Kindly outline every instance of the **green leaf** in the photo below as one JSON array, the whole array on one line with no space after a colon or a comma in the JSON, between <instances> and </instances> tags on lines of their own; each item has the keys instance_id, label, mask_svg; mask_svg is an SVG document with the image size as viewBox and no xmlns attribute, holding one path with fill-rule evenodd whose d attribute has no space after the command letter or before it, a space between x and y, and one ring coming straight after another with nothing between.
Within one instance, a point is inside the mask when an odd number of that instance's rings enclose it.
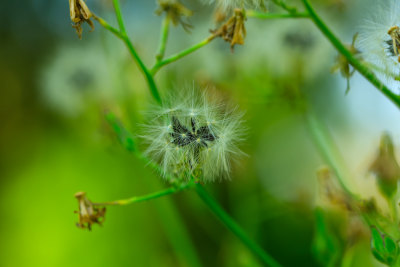
<instances>
[{"instance_id":1,"label":"green leaf","mask_svg":"<svg viewBox=\"0 0 400 267\"><path fill-rule=\"evenodd\" d=\"M393 265L396 261L398 257L398 246L396 242L387 234L375 226L371 226L371 249L373 254L377 260L388 265Z\"/></svg>"}]
</instances>

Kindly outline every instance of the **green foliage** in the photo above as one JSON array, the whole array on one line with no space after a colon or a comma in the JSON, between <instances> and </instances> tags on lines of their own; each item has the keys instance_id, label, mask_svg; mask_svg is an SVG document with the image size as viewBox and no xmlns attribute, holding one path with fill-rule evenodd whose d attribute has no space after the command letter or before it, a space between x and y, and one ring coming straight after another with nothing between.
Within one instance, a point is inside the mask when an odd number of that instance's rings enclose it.
<instances>
[{"instance_id":1,"label":"green foliage","mask_svg":"<svg viewBox=\"0 0 400 267\"><path fill-rule=\"evenodd\" d=\"M391 237L378 228L373 226L371 229L371 248L372 252L376 259L377 259L381 262L391 266L395 264L397 260L399 255L399 251L397 242Z\"/></svg>"}]
</instances>

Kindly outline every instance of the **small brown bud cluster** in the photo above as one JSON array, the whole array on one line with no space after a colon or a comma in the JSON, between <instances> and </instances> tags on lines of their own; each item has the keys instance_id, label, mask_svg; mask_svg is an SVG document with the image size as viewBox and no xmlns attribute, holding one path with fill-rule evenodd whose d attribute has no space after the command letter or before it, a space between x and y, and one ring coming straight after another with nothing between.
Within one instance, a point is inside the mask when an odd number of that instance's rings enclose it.
<instances>
[{"instance_id":1,"label":"small brown bud cluster","mask_svg":"<svg viewBox=\"0 0 400 267\"><path fill-rule=\"evenodd\" d=\"M85 22L89 24L91 28L92 32L94 29L94 25L92 21L90 19L94 16L88 8L84 0L69 0L70 10L70 16L71 20L74 24L73 23L73 28L75 28L79 38L81 39L82 35L82 24Z\"/></svg>"}]
</instances>

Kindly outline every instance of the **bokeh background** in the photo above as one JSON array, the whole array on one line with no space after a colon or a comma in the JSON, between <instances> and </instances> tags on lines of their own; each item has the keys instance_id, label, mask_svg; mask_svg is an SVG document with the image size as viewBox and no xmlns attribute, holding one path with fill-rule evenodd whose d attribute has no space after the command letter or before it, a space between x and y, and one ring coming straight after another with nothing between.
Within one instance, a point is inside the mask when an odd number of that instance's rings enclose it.
<instances>
[{"instance_id":1,"label":"bokeh background","mask_svg":"<svg viewBox=\"0 0 400 267\"><path fill-rule=\"evenodd\" d=\"M147 202L123 207L109 207L103 227L95 225L91 232L76 227L78 205L73 193L85 190L92 201L108 201L152 192L167 186L157 174L122 148L104 120L104 110L111 109L119 116L129 130L135 132L151 99L146 83L122 43L96 23L94 33L85 24L82 41L78 39L70 23L68 1L23 0L0 2L0 122L0 266L259 266L258 261L209 211L194 192L189 191ZM380 134L385 130L392 135L397 151L400 144L399 112L394 105L356 73L351 80L351 91L345 96L346 82L338 73L331 74L336 52L309 20L276 20L262 21L248 18L246 43L231 52L228 44L219 39L191 55L162 69L156 76L162 95L172 88L209 87L245 112L247 139L241 146L247 154L233 169L231 180L206 185L207 189L218 201L261 246L285 266L324 266L323 248L316 246L316 208L319 204L316 171L324 164L310 137L302 113L304 105L311 107L328 128L336 142L353 180L346 181L354 191L366 197L376 194L374 180L367 171L378 147ZM147 66L153 64L158 43L161 18L155 14L156 0L121 0L127 30ZM368 230L360 224L356 228L361 231L355 244L348 245L346 233L354 228L349 227L349 217L341 211L325 209L325 215L332 229L337 253L348 266L380 266L370 253ZM372 1L362 0L315 0L318 10L345 42L350 42ZM193 0L183 3L195 13L189 20L194 27L189 34L179 26L172 29L167 48L167 56L204 39L213 27L213 7ZM86 2L92 11L116 26L111 0L91 0Z\"/></svg>"}]
</instances>

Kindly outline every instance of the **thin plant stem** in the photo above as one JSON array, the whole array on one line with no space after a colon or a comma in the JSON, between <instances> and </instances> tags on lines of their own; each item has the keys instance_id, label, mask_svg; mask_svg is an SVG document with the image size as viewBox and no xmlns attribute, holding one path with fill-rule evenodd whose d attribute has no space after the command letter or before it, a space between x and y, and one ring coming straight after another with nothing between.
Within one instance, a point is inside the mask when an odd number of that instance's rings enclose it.
<instances>
[{"instance_id":1,"label":"thin plant stem","mask_svg":"<svg viewBox=\"0 0 400 267\"><path fill-rule=\"evenodd\" d=\"M285 1L281 0L272 0L272 3L273 1L275 5L279 6L290 13L295 13L297 12L297 8L295 7L290 6L285 3Z\"/></svg>"},{"instance_id":2,"label":"thin plant stem","mask_svg":"<svg viewBox=\"0 0 400 267\"><path fill-rule=\"evenodd\" d=\"M93 15L93 18L99 22L104 28L108 30L119 38L122 39L123 39L123 36L122 36L120 31L109 24L103 19L102 18L95 15Z\"/></svg>"},{"instance_id":3,"label":"thin plant stem","mask_svg":"<svg viewBox=\"0 0 400 267\"><path fill-rule=\"evenodd\" d=\"M169 64L176 61L185 56L192 53L211 42L216 36L212 35L200 42L184 50L173 55L166 59L162 60L158 62L151 68L150 72L154 75L156 74L159 69L165 65Z\"/></svg>"},{"instance_id":4,"label":"thin plant stem","mask_svg":"<svg viewBox=\"0 0 400 267\"><path fill-rule=\"evenodd\" d=\"M156 60L157 62L161 61L164 57L166 46L168 39L169 32L170 26L170 19L168 14L166 14L163 20L162 25L160 39L160 43L158 51L156 55Z\"/></svg>"},{"instance_id":5,"label":"thin plant stem","mask_svg":"<svg viewBox=\"0 0 400 267\"><path fill-rule=\"evenodd\" d=\"M343 171L344 165L341 161L341 157L339 152L332 139L325 127L312 111L308 110L305 115L306 125L309 131L311 137L318 151L321 155L324 161L330 166L338 180L341 187L347 194L351 195L355 199L359 198L350 190L345 181L346 181L348 176L347 172Z\"/></svg>"},{"instance_id":6,"label":"thin plant stem","mask_svg":"<svg viewBox=\"0 0 400 267\"><path fill-rule=\"evenodd\" d=\"M177 186L172 187L156 192L147 195L141 196L136 196L126 199L119 200L106 202L98 203L93 203L93 205L98 206L120 205L126 205L150 200L159 198L165 196L177 193L184 190L194 187L195 183L192 181L188 182L188 183Z\"/></svg>"},{"instance_id":7,"label":"thin plant stem","mask_svg":"<svg viewBox=\"0 0 400 267\"><path fill-rule=\"evenodd\" d=\"M165 231L168 236L171 243L175 249L178 257L184 266L189 265L196 267L200 267L201 263L187 231L178 212L170 199L166 198L162 201L158 202L155 205L159 214L165 225ZM107 121L117 136L120 143L125 149L133 154L149 166L159 173L162 173L160 167L140 152L137 148L136 142L133 135L122 125L114 114L108 111L105 115ZM135 203L173 194L194 187L194 181L190 181L186 184L182 184L141 197L135 197L123 200L117 201L126 204ZM156 187L151 179L145 179L150 189ZM167 180L172 181L172 177L165 175ZM110 203L116 203L110 205L122 205L114 202L107 202Z\"/></svg>"},{"instance_id":8,"label":"thin plant stem","mask_svg":"<svg viewBox=\"0 0 400 267\"><path fill-rule=\"evenodd\" d=\"M314 10L312 6L308 0L302 0L305 7L309 14L311 19L314 23L332 44L338 51L341 55L345 56L349 63L363 76L380 91L388 98L400 109L400 96L394 93L378 79L374 73L363 63L359 60L347 49L322 20Z\"/></svg>"},{"instance_id":9,"label":"thin plant stem","mask_svg":"<svg viewBox=\"0 0 400 267\"><path fill-rule=\"evenodd\" d=\"M152 95L155 100L160 104L162 104L162 101L156 85L153 77L139 56L135 49L126 32L120 7L119 0L113 0L113 1L115 12L119 26L120 31L120 35L119 37L123 40L132 56L145 77Z\"/></svg>"},{"instance_id":10,"label":"thin plant stem","mask_svg":"<svg viewBox=\"0 0 400 267\"><path fill-rule=\"evenodd\" d=\"M249 17L263 19L283 19L302 18L309 18L309 14L304 12L305 13L296 13L282 14L272 13L260 12L253 10L247 10L246 13L246 17Z\"/></svg>"},{"instance_id":11,"label":"thin plant stem","mask_svg":"<svg viewBox=\"0 0 400 267\"><path fill-rule=\"evenodd\" d=\"M197 193L204 202L217 217L222 221L224 225L238 237L254 254L258 256L261 261L267 265L272 266L280 266L276 261L259 247L255 242L251 240L239 226L219 205L207 192L200 184L196 183L196 179L194 178L186 184L174 188L170 188L153 194L141 197L143 200L147 200L151 197L158 197L171 194L188 189L195 188ZM106 114L106 118L110 125L114 130L121 144L129 151L135 153L138 157L156 170L161 172L160 167L156 164L155 164L145 156L137 150L132 148L136 148L135 141L132 136L117 119L114 114L107 112ZM135 198L122 201L129 201L138 202ZM167 176L166 179L174 179L171 177Z\"/></svg>"},{"instance_id":12,"label":"thin plant stem","mask_svg":"<svg viewBox=\"0 0 400 267\"><path fill-rule=\"evenodd\" d=\"M232 219L200 184L196 184L195 188L198 195L218 219L234 234L241 240L243 244L247 246L247 248L253 252L264 265L268 266L272 266L276 267L281 266L279 263L268 254L257 244L250 238L247 235L237 223Z\"/></svg>"}]
</instances>

